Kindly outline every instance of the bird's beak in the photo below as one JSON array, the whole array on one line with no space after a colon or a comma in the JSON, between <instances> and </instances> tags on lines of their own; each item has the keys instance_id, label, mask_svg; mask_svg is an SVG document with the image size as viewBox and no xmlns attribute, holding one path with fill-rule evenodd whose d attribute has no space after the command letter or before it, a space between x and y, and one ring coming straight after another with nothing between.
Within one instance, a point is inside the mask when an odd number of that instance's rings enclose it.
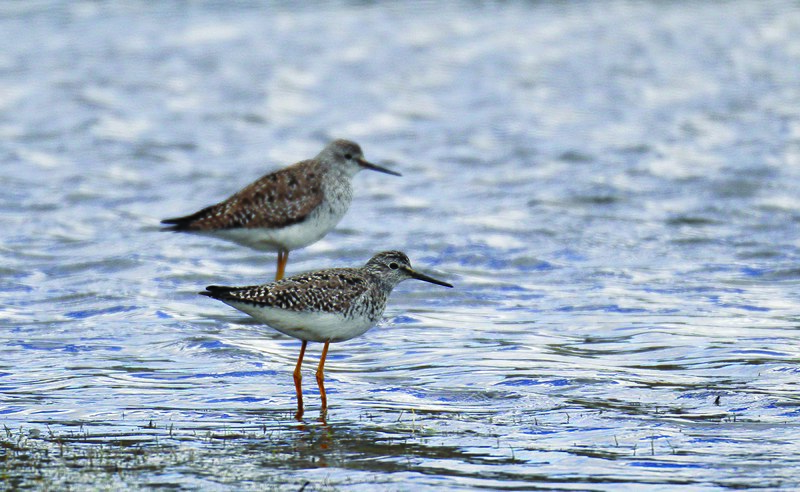
<instances>
[{"instance_id":1,"label":"bird's beak","mask_svg":"<svg viewBox=\"0 0 800 492\"><path fill-rule=\"evenodd\" d=\"M404 267L404 270L413 278L424 281L443 286L453 288L452 284L439 280L424 274L416 271L409 267Z\"/></svg>"},{"instance_id":2,"label":"bird's beak","mask_svg":"<svg viewBox=\"0 0 800 492\"><path fill-rule=\"evenodd\" d=\"M384 173L396 176L403 176L399 173L380 166L371 163L363 159L358 159L357 161L359 165L363 168Z\"/></svg>"}]
</instances>

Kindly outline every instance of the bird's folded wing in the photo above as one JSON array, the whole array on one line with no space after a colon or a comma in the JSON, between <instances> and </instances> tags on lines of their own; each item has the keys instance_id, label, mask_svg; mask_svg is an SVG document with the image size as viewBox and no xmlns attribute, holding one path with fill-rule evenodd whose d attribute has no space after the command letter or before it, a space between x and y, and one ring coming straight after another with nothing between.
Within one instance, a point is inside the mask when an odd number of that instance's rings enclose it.
<instances>
[{"instance_id":1,"label":"bird's folded wing","mask_svg":"<svg viewBox=\"0 0 800 492\"><path fill-rule=\"evenodd\" d=\"M223 202L207 207L191 215L162 221L166 224L173 224L172 230L187 231L208 231L241 228L279 228L304 221L323 200L322 182L323 171L320 165L304 161L262 177Z\"/></svg>"},{"instance_id":2,"label":"bird's folded wing","mask_svg":"<svg viewBox=\"0 0 800 492\"><path fill-rule=\"evenodd\" d=\"M236 288L209 287L207 294L220 300L246 302L267 307L273 307L293 311L311 311L344 313L368 291L369 283L353 269L342 268L320 271L291 277L278 282L264 285Z\"/></svg>"}]
</instances>

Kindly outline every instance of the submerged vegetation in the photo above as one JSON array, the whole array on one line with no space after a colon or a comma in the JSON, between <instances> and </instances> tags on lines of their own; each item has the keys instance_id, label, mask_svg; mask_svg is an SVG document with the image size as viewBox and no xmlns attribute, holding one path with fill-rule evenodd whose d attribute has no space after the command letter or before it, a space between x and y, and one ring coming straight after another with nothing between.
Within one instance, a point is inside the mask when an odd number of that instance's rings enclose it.
<instances>
[{"instance_id":1,"label":"submerged vegetation","mask_svg":"<svg viewBox=\"0 0 800 492\"><path fill-rule=\"evenodd\" d=\"M176 478L180 476L183 486L203 488L212 485L235 485L236 489L269 487L282 488L297 485L296 491L308 482L295 477L285 465L302 452L287 446L288 441L273 439L275 433L254 429L232 429L179 431L172 426L159 428L151 423L130 431L95 431L80 424L77 429L55 431L48 427L43 432L37 428L19 429L4 428L0 441L0 479L5 487L12 489L32 488L50 490L86 489L117 490L123 485L126 489L138 487L178 487ZM313 490L329 488L323 477Z\"/></svg>"},{"instance_id":2,"label":"submerged vegetation","mask_svg":"<svg viewBox=\"0 0 800 492\"><path fill-rule=\"evenodd\" d=\"M591 411L516 412L501 415L414 411L349 413L347 421L328 423L323 420L296 423L286 412L263 413L256 419L269 424L239 422L234 424L166 423L147 421L118 423L78 422L11 428L4 426L0 436L0 480L6 489L69 490L109 490L145 488L192 489L227 488L238 490L329 490L362 485L396 487L412 477L439 477L439 486L479 487L497 479L524 489L572 483L599 484L638 483L642 480L664 484L702 484L731 487L743 485L738 479L711 483L696 474L709 454L740 443L706 441L702 434L718 432L719 426L740 432L757 431L762 422L733 419L724 412L692 415L641 408L627 417L653 420L636 432L609 435L602 423L608 413L599 408ZM591 475L557 465L566 458L619 464ZM568 445L554 436L570 431L576 440ZM784 482L779 478L764 483L778 487ZM440 467L448 462L454 464L445 470ZM620 467L630 468L623 477ZM521 435L513 429L525 429Z\"/></svg>"}]
</instances>

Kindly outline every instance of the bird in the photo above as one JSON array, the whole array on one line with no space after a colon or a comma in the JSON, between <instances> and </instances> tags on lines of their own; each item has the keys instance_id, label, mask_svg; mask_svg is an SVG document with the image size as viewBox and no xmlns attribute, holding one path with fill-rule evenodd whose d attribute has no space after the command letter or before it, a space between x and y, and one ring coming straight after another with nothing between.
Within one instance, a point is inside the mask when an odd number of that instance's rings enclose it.
<instances>
[{"instance_id":1,"label":"bird","mask_svg":"<svg viewBox=\"0 0 800 492\"><path fill-rule=\"evenodd\" d=\"M234 287L211 285L199 294L213 298L229 305L284 334L302 341L299 355L293 375L297 398L297 420L303 416L303 402L301 382L301 367L308 342L324 343L316 375L316 380L320 391L322 412L327 411L327 400L324 385L324 365L330 344L344 341L360 336L380 321L392 290L401 282L408 279L416 279L451 288L452 284L432 277L413 269L407 255L399 251L385 251L374 255L364 266L355 268L332 268L308 272L261 285Z\"/></svg>"},{"instance_id":2,"label":"bird","mask_svg":"<svg viewBox=\"0 0 800 492\"><path fill-rule=\"evenodd\" d=\"M186 216L161 220L161 224L169 225L163 230L211 235L259 250L278 251L275 281L284 277L289 251L304 247L317 241L334 228L348 210L352 200L352 179L359 171L366 169L397 176L402 174L366 161L361 146L349 140L339 139L331 142L314 158L302 161L264 176L222 201Z\"/></svg>"}]
</instances>

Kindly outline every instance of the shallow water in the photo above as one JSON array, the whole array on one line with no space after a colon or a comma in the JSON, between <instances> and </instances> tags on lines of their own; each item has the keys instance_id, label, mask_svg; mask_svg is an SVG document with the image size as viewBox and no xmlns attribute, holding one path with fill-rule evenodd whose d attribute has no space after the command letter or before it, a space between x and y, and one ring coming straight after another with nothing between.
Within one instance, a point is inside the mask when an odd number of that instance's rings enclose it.
<instances>
[{"instance_id":1,"label":"shallow water","mask_svg":"<svg viewBox=\"0 0 800 492\"><path fill-rule=\"evenodd\" d=\"M37 471L5 464L0 475L12 483L70 485L254 489L262 487L322 489L615 489L626 483L659 490L689 483L693 489L800 487L800 386L800 234L800 9L795 1L688 2L342 3L304 7L274 4L26 2L0 5L0 273L0 422L43 451L74 442L78 459L42 461ZM291 373L300 343L258 325L239 312L195 293L208 284L251 284L272 278L276 256L205 238L159 232L158 221L220 200L266 172L313 154L337 136L359 141L368 159L404 173L402 179L366 171L355 178L355 202L338 228L319 243L290 255L289 274L321 267L361 265L376 251L402 248L418 268L457 285L451 290L410 280L396 289L381 325L360 338L332 346L326 367L330 409L326 423L317 422L318 398L312 374L321 346L311 344L305 368L306 422L295 422ZM80 454L92 446L142 449L142 466L103 467Z\"/></svg>"}]
</instances>

